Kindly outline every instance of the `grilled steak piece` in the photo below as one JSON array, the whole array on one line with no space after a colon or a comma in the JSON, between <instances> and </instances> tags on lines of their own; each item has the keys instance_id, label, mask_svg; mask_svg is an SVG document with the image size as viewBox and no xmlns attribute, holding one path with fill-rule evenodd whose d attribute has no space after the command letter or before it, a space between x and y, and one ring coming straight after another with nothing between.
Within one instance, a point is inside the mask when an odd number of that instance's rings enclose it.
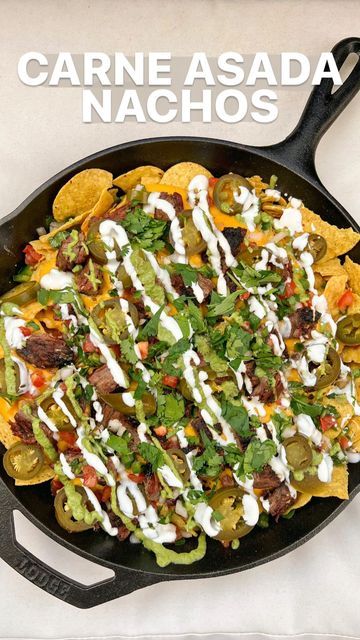
<instances>
[{"instance_id":1,"label":"grilled steak piece","mask_svg":"<svg viewBox=\"0 0 360 640\"><path fill-rule=\"evenodd\" d=\"M95 369L88 379L90 384L95 387L97 393L102 394L108 394L113 392L118 386L112 375L110 370L106 364L105 364Z\"/></svg>"},{"instance_id":2,"label":"grilled steak piece","mask_svg":"<svg viewBox=\"0 0 360 640\"><path fill-rule=\"evenodd\" d=\"M146 496L150 502L158 500L160 496L161 486L160 482L156 474L151 473L145 475L144 484L144 490Z\"/></svg>"},{"instance_id":3,"label":"grilled steak piece","mask_svg":"<svg viewBox=\"0 0 360 640\"><path fill-rule=\"evenodd\" d=\"M75 277L76 285L80 293L91 296L96 295L99 291L103 283L103 273L99 265L94 262L89 260L87 263L79 273L77 273Z\"/></svg>"},{"instance_id":4,"label":"grilled steak piece","mask_svg":"<svg viewBox=\"0 0 360 640\"><path fill-rule=\"evenodd\" d=\"M105 427L109 426L110 421L117 420L131 435L131 439L129 442L129 447L131 451L135 452L137 448L140 443L140 439L137 430L137 421L131 417L123 415L122 413L115 409L105 403L102 403L103 415L103 420L102 422Z\"/></svg>"},{"instance_id":5,"label":"grilled steak piece","mask_svg":"<svg viewBox=\"0 0 360 640\"><path fill-rule=\"evenodd\" d=\"M228 242L230 246L231 251L234 256L236 256L240 248L240 246L246 234L246 229L238 227L232 228L234 227L225 227L222 232Z\"/></svg>"},{"instance_id":6,"label":"grilled steak piece","mask_svg":"<svg viewBox=\"0 0 360 640\"><path fill-rule=\"evenodd\" d=\"M110 522L112 526L117 528L118 530L117 537L120 541L124 541L125 540L130 536L130 532L119 517L111 511L108 512Z\"/></svg>"},{"instance_id":7,"label":"grilled steak piece","mask_svg":"<svg viewBox=\"0 0 360 640\"><path fill-rule=\"evenodd\" d=\"M170 277L171 283L176 292L180 295L184 295L190 297L194 296L193 290L191 286L186 286L181 275L179 274L172 274ZM214 287L212 280L203 276L202 274L198 274L198 283L203 291L204 295L204 300L209 296Z\"/></svg>"},{"instance_id":8,"label":"grilled steak piece","mask_svg":"<svg viewBox=\"0 0 360 640\"><path fill-rule=\"evenodd\" d=\"M198 274L198 283L202 290L204 294L204 299L207 299L214 287L214 285L211 279L203 276L202 274Z\"/></svg>"},{"instance_id":9,"label":"grilled steak piece","mask_svg":"<svg viewBox=\"0 0 360 640\"><path fill-rule=\"evenodd\" d=\"M77 265L85 264L88 255L88 251L84 241L84 233L78 233L78 239L74 245L74 238L70 235L63 241L58 251L56 259L56 266L63 271L70 271Z\"/></svg>"},{"instance_id":10,"label":"grilled steak piece","mask_svg":"<svg viewBox=\"0 0 360 640\"><path fill-rule=\"evenodd\" d=\"M36 444L36 439L33 432L31 419L22 412L20 411L14 415L14 421L9 422L13 435L20 438L25 444Z\"/></svg>"},{"instance_id":11,"label":"grilled steak piece","mask_svg":"<svg viewBox=\"0 0 360 640\"><path fill-rule=\"evenodd\" d=\"M161 192L159 198L168 202L174 207L177 216L184 208L182 196L177 192L170 194L165 192ZM154 214L154 218L160 220L169 221L169 218L165 212L160 209L156 208Z\"/></svg>"},{"instance_id":12,"label":"grilled steak piece","mask_svg":"<svg viewBox=\"0 0 360 640\"><path fill-rule=\"evenodd\" d=\"M266 465L262 471L254 473L254 482L253 487L257 489L261 489L272 490L280 486L281 482L276 474L269 465Z\"/></svg>"},{"instance_id":13,"label":"grilled steak piece","mask_svg":"<svg viewBox=\"0 0 360 640\"><path fill-rule=\"evenodd\" d=\"M23 359L37 367L45 369L52 368L59 368L72 362L73 357L73 353L71 349L66 343L63 337L44 333L39 334L35 333L28 337L24 346L22 349L16 350Z\"/></svg>"},{"instance_id":14,"label":"grilled steak piece","mask_svg":"<svg viewBox=\"0 0 360 640\"><path fill-rule=\"evenodd\" d=\"M291 496L290 490L287 485L283 482L277 487L273 490L266 494L265 493L265 498L269 500L270 506L269 512L277 521L280 516L286 512L295 502L295 498Z\"/></svg>"},{"instance_id":15,"label":"grilled steak piece","mask_svg":"<svg viewBox=\"0 0 360 640\"><path fill-rule=\"evenodd\" d=\"M320 313L308 307L303 307L296 310L289 318L291 323L292 328L291 333L291 337L298 337L310 338L311 331L315 326L320 317Z\"/></svg>"}]
</instances>

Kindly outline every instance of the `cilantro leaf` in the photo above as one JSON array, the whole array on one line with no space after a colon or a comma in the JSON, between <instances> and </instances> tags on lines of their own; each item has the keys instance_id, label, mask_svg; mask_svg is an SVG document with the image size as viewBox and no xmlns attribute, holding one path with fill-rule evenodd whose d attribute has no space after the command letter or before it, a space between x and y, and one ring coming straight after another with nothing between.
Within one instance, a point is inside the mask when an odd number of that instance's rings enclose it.
<instances>
[{"instance_id":1,"label":"cilantro leaf","mask_svg":"<svg viewBox=\"0 0 360 640\"><path fill-rule=\"evenodd\" d=\"M181 419L184 415L185 411L185 407L184 400L182 396L178 394L160 394L159 392L157 399L157 415L160 423L166 426L172 426Z\"/></svg>"},{"instance_id":2,"label":"cilantro leaf","mask_svg":"<svg viewBox=\"0 0 360 640\"><path fill-rule=\"evenodd\" d=\"M175 263L174 266L175 273L179 274L182 278L185 286L191 286L193 282L197 282L198 276L197 270L189 264Z\"/></svg>"},{"instance_id":3,"label":"cilantro leaf","mask_svg":"<svg viewBox=\"0 0 360 640\"><path fill-rule=\"evenodd\" d=\"M155 252L163 248L165 243L161 239L169 225L166 221L158 220L145 213L139 206L134 209L132 207L127 213L121 224L128 233L130 237L140 248L153 252Z\"/></svg>"},{"instance_id":4,"label":"cilantro leaf","mask_svg":"<svg viewBox=\"0 0 360 640\"><path fill-rule=\"evenodd\" d=\"M129 438L125 436L118 436L114 434L111 434L106 442L106 445L118 453L121 461L126 467L130 467L135 457L129 448Z\"/></svg>"},{"instance_id":5,"label":"cilantro leaf","mask_svg":"<svg viewBox=\"0 0 360 640\"><path fill-rule=\"evenodd\" d=\"M211 301L209 307L209 311L207 315L208 318L211 318L222 315L229 315L233 312L237 298L243 292L240 290L238 290L225 297L216 295L215 298L212 294ZM216 301L213 302L214 297Z\"/></svg>"},{"instance_id":6,"label":"cilantro leaf","mask_svg":"<svg viewBox=\"0 0 360 640\"><path fill-rule=\"evenodd\" d=\"M248 446L245 452L243 464L243 470L246 475L261 471L264 467L276 453L276 446L273 440L268 439L262 442L259 440L252 440Z\"/></svg>"},{"instance_id":7,"label":"cilantro leaf","mask_svg":"<svg viewBox=\"0 0 360 640\"><path fill-rule=\"evenodd\" d=\"M189 299L188 306L188 311L190 323L194 332L199 333L204 333L206 330L206 324L201 313L201 309L197 306Z\"/></svg>"},{"instance_id":8,"label":"cilantro leaf","mask_svg":"<svg viewBox=\"0 0 360 640\"><path fill-rule=\"evenodd\" d=\"M202 475L206 475L210 477L216 477L220 473L224 460L222 456L217 451L215 442L209 439L203 431L202 435L202 439L205 447L203 453L199 456L193 458L193 469Z\"/></svg>"},{"instance_id":9,"label":"cilantro leaf","mask_svg":"<svg viewBox=\"0 0 360 640\"><path fill-rule=\"evenodd\" d=\"M256 271L253 267L249 266L244 263L240 263L238 266L233 269L234 273L238 276L242 284L246 287L256 287L265 285L269 283L275 284L279 284L282 280L282 276L275 272L268 270L262 270Z\"/></svg>"},{"instance_id":10,"label":"cilantro leaf","mask_svg":"<svg viewBox=\"0 0 360 640\"><path fill-rule=\"evenodd\" d=\"M63 241L69 236L69 232L67 231L59 231L59 232L49 239L49 243L52 247L56 249L60 247Z\"/></svg>"},{"instance_id":11,"label":"cilantro leaf","mask_svg":"<svg viewBox=\"0 0 360 640\"><path fill-rule=\"evenodd\" d=\"M221 403L222 415L225 420L239 436L245 439L250 437L251 433L249 425L249 417L247 412L245 408L241 406L233 405L230 401L223 398Z\"/></svg>"},{"instance_id":12,"label":"cilantro leaf","mask_svg":"<svg viewBox=\"0 0 360 640\"><path fill-rule=\"evenodd\" d=\"M305 414L313 418L320 416L323 410L323 406L318 404L311 404L306 402L303 398L294 396L291 400L290 406L293 411L295 415Z\"/></svg>"},{"instance_id":13,"label":"cilantro leaf","mask_svg":"<svg viewBox=\"0 0 360 640\"><path fill-rule=\"evenodd\" d=\"M160 316L163 310L165 305L162 305L158 310L144 326L142 326L139 332L138 337L140 341L144 340L149 337L153 337L157 335L158 327L160 319Z\"/></svg>"},{"instance_id":14,"label":"cilantro leaf","mask_svg":"<svg viewBox=\"0 0 360 640\"><path fill-rule=\"evenodd\" d=\"M128 363L133 364L133 365L137 363L138 359L138 358L135 352L134 343L132 339L128 338L121 341L121 354L125 359Z\"/></svg>"},{"instance_id":15,"label":"cilantro leaf","mask_svg":"<svg viewBox=\"0 0 360 640\"><path fill-rule=\"evenodd\" d=\"M163 452L159 449L153 444L146 442L141 442L138 449L140 454L147 462L151 464L153 471L155 471L164 464L164 457Z\"/></svg>"}]
</instances>

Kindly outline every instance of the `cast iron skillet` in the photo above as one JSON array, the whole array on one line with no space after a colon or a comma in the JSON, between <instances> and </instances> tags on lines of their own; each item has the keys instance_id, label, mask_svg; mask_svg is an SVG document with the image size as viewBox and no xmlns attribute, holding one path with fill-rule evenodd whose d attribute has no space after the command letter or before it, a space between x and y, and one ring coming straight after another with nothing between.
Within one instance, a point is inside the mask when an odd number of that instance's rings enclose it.
<instances>
[{"instance_id":1,"label":"cast iron skillet","mask_svg":"<svg viewBox=\"0 0 360 640\"><path fill-rule=\"evenodd\" d=\"M317 533L342 511L347 503L334 499L314 499L290 520L284 520L266 530L259 528L242 540L238 551L224 550L220 544L209 540L206 558L190 566L170 566L164 569L158 567L152 555L139 545L121 543L103 533L85 532L71 536L57 525L48 483L32 487L17 487L0 466L0 489L1 507L0 530L0 556L12 567L42 589L77 607L88 608L160 581L217 576L251 568L279 557L302 544ZM360 88L360 59L341 88L332 93L332 81L327 79L313 90L297 127L285 141L272 146L256 148L213 139L180 137L150 139L122 144L97 153L74 164L49 180L29 197L11 214L2 221L0 228L0 246L5 249L0 254L0 291L8 288L15 263L21 259L21 250L24 244L36 236L35 229L41 225L59 188L75 173L88 167L100 167L111 171L116 175L139 165L153 164L166 168L180 161L190 160L205 165L217 176L232 171L248 176L259 174L267 180L274 172L279 178L279 188L283 191L303 199L306 205L331 223L344 227L351 226L359 232L359 227L347 212L328 192L318 178L314 164L314 154L320 138ZM13 509L18 509L54 540L69 549L95 562L114 570L116 577L90 587L86 587L61 575L40 561L18 544L14 536ZM360 54L360 38L348 38L335 45L333 52L339 68L351 52ZM360 489L360 465L350 465L349 490L351 500ZM352 252L352 258L360 262L360 248Z\"/></svg>"}]
</instances>

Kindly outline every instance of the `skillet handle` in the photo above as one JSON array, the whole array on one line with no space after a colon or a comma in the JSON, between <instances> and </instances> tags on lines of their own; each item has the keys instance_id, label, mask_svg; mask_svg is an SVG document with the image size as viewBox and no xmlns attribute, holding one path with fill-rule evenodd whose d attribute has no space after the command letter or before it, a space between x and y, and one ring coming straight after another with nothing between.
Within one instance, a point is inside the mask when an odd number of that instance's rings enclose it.
<instances>
[{"instance_id":1,"label":"skillet handle","mask_svg":"<svg viewBox=\"0 0 360 640\"><path fill-rule=\"evenodd\" d=\"M130 593L168 578L162 576L131 571L123 568L119 569L111 565L115 573L114 577L93 585L84 585L61 574L37 558L16 541L15 533L13 511L17 509L26 514L4 482L0 479L0 501L1 507L0 530L0 557L12 568L32 583L46 592L78 608L87 609Z\"/></svg>"},{"instance_id":2,"label":"skillet handle","mask_svg":"<svg viewBox=\"0 0 360 640\"><path fill-rule=\"evenodd\" d=\"M323 135L360 89L360 37L349 37L339 42L333 47L332 52L339 70L350 53L356 53L359 58L355 66L343 84L332 93L334 85L332 78L324 78L319 85L314 86L303 111L299 122L296 127L286 139L274 145L263 148L265 153L297 173L316 182L320 182L317 176L314 161L315 152L319 142Z\"/></svg>"}]
</instances>

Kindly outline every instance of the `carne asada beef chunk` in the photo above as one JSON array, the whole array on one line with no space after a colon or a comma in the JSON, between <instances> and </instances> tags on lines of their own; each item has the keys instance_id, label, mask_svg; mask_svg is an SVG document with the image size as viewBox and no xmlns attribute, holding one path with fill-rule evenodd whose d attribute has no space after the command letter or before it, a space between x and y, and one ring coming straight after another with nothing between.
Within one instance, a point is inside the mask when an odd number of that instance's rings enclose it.
<instances>
[{"instance_id":1,"label":"carne asada beef chunk","mask_svg":"<svg viewBox=\"0 0 360 640\"><path fill-rule=\"evenodd\" d=\"M254 480L253 487L257 489L261 489L272 490L280 486L281 482L277 475L269 465L265 465L264 469L260 472L254 472Z\"/></svg>"},{"instance_id":2,"label":"carne asada beef chunk","mask_svg":"<svg viewBox=\"0 0 360 640\"><path fill-rule=\"evenodd\" d=\"M126 416L106 403L102 403L103 418L102 423L105 427L109 427L109 423L112 421L118 421L123 428L130 433L131 439L129 442L129 447L131 451L135 452L137 448L140 443L140 439L137 430L137 426L138 424L136 420L129 416ZM117 429L110 426L110 430L116 432Z\"/></svg>"},{"instance_id":3,"label":"carne asada beef chunk","mask_svg":"<svg viewBox=\"0 0 360 640\"><path fill-rule=\"evenodd\" d=\"M252 397L258 397L261 402L266 403L275 402L275 389L272 388L270 379L266 377L262 377L260 378L254 373L255 369L255 361L251 361L246 364L246 373L250 380L252 387L251 393L248 394Z\"/></svg>"},{"instance_id":4,"label":"carne asada beef chunk","mask_svg":"<svg viewBox=\"0 0 360 640\"><path fill-rule=\"evenodd\" d=\"M283 482L277 487L273 490L263 496L269 501L270 507L269 512L277 521L280 516L286 512L295 502L295 498L291 494L289 489L287 485Z\"/></svg>"},{"instance_id":5,"label":"carne asada beef chunk","mask_svg":"<svg viewBox=\"0 0 360 640\"><path fill-rule=\"evenodd\" d=\"M108 394L113 392L118 386L112 375L110 370L106 364L105 364L95 369L88 379L90 384L95 387L96 391L100 394Z\"/></svg>"},{"instance_id":6,"label":"carne asada beef chunk","mask_svg":"<svg viewBox=\"0 0 360 640\"><path fill-rule=\"evenodd\" d=\"M9 422L13 435L20 438L25 444L36 444L36 439L33 432L31 419L27 416L21 411L18 411L14 417L14 421Z\"/></svg>"},{"instance_id":7,"label":"carne asada beef chunk","mask_svg":"<svg viewBox=\"0 0 360 640\"><path fill-rule=\"evenodd\" d=\"M201 274L198 274L198 284L201 288L204 294L204 299L207 299L211 293L214 287L214 285L211 279L206 277Z\"/></svg>"},{"instance_id":8,"label":"carne asada beef chunk","mask_svg":"<svg viewBox=\"0 0 360 640\"><path fill-rule=\"evenodd\" d=\"M161 485L159 480L156 474L151 473L145 475L144 482L144 488L145 494L150 502L156 501L160 498Z\"/></svg>"},{"instance_id":9,"label":"carne asada beef chunk","mask_svg":"<svg viewBox=\"0 0 360 640\"><path fill-rule=\"evenodd\" d=\"M240 248L240 246L246 234L246 229L238 227L232 228L234 227L225 227L222 232L228 242L230 246L231 251L234 256L236 256Z\"/></svg>"},{"instance_id":10,"label":"carne asada beef chunk","mask_svg":"<svg viewBox=\"0 0 360 640\"><path fill-rule=\"evenodd\" d=\"M296 310L289 318L292 326L291 337L295 337L298 338L302 337L306 338L310 338L311 334L311 331L315 326L320 317L320 313L308 307L303 307Z\"/></svg>"},{"instance_id":11,"label":"carne asada beef chunk","mask_svg":"<svg viewBox=\"0 0 360 640\"><path fill-rule=\"evenodd\" d=\"M189 286L185 286L182 276L179 274L172 274L170 277L171 283L176 292L181 296L184 295L190 297L193 295L193 291L191 287Z\"/></svg>"},{"instance_id":12,"label":"carne asada beef chunk","mask_svg":"<svg viewBox=\"0 0 360 640\"><path fill-rule=\"evenodd\" d=\"M128 203L124 205L120 205L108 211L101 216L100 217L101 220L107 219L112 220L116 222L118 222L124 219L125 218L127 213L130 209L129 203Z\"/></svg>"},{"instance_id":13,"label":"carne asada beef chunk","mask_svg":"<svg viewBox=\"0 0 360 640\"><path fill-rule=\"evenodd\" d=\"M110 511L108 513L110 522L112 526L112 527L116 527L118 530L117 537L120 541L124 541L125 540L130 536L130 532L119 517L114 513L114 512Z\"/></svg>"},{"instance_id":14,"label":"carne asada beef chunk","mask_svg":"<svg viewBox=\"0 0 360 640\"><path fill-rule=\"evenodd\" d=\"M69 248L69 247L74 241L70 234L62 243L58 251L56 259L56 266L62 271L70 271L77 265L81 265L85 263L88 255L88 251L84 241L84 234L79 232L77 243Z\"/></svg>"},{"instance_id":15,"label":"carne asada beef chunk","mask_svg":"<svg viewBox=\"0 0 360 640\"><path fill-rule=\"evenodd\" d=\"M59 368L71 363L73 358L73 353L71 349L66 343L63 337L59 336L55 336L48 333L35 333L28 337L24 346L22 349L17 350L18 354L25 360L30 363L39 368L47 369L54 368Z\"/></svg>"},{"instance_id":16,"label":"carne asada beef chunk","mask_svg":"<svg viewBox=\"0 0 360 640\"><path fill-rule=\"evenodd\" d=\"M183 205L183 201L182 197L179 193L175 192L176 193L170 194L165 192L161 192L159 198L168 202L174 207L176 215L182 212L184 207ZM160 209L156 208L154 214L154 219L162 220L168 222L169 218L165 212Z\"/></svg>"},{"instance_id":17,"label":"carne asada beef chunk","mask_svg":"<svg viewBox=\"0 0 360 640\"><path fill-rule=\"evenodd\" d=\"M182 276L179 274L172 274L170 278L172 286L179 295L185 295L188 297L195 295L191 286L185 286ZM207 299L214 287L212 280L203 276L199 272L197 281L202 290L204 294L204 300Z\"/></svg>"},{"instance_id":18,"label":"carne asada beef chunk","mask_svg":"<svg viewBox=\"0 0 360 640\"><path fill-rule=\"evenodd\" d=\"M100 266L94 262L89 260L80 272L76 274L75 279L77 287L80 293L91 296L96 295L99 291L102 286L103 282L103 273Z\"/></svg>"}]
</instances>

